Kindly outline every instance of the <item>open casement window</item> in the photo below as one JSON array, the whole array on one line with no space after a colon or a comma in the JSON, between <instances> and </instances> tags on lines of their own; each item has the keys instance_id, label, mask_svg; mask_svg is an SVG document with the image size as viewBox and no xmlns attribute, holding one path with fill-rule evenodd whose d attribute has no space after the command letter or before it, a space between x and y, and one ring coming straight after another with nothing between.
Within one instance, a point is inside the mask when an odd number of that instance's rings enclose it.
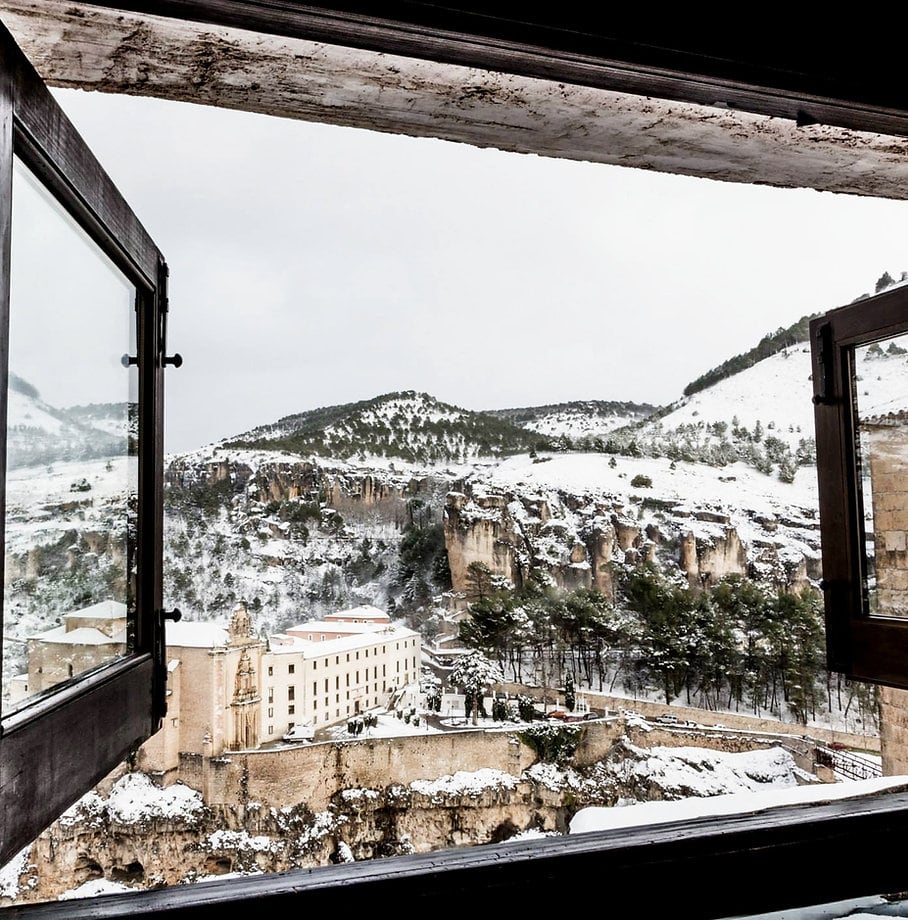
<instances>
[{"instance_id":1,"label":"open casement window","mask_svg":"<svg viewBox=\"0 0 908 920\"><path fill-rule=\"evenodd\" d=\"M0 26L0 216L0 456L6 553L3 612L3 708L0 712L0 865L5 862L157 729L163 710L163 614L161 610L163 325L166 300L162 257L4 30ZM908 889L903 850L908 831L908 790L899 790L832 801L552 838L522 840L143 891L3 908L3 916L74 920L150 917L218 918L245 911L279 917L391 909L459 917L470 909L553 916L580 903L602 905L623 915L725 917L802 907ZM880 609L893 601L874 591L865 556L869 533L880 540L864 513L863 474L854 450L863 431L855 422L850 362L870 356L872 344L904 333L902 296L887 295L828 316L811 330L825 346L815 360L821 507L833 665L868 680L875 665L887 664L877 676L905 685L898 663L903 622ZM99 529L80 541L47 541L48 552L22 553L20 540L42 522L24 515L28 468L45 488L74 456L52 457L55 441L28 444L29 429L77 442L76 433L88 426L96 449L112 450L95 457L118 484L103 547ZM131 5L161 16L177 10L222 25L280 27L311 8L285 2L181 1ZM105 556L122 561L99 580L102 564L81 570L86 585L78 598L60 591L60 577L43 592L17 592L14 582L76 566L80 556ZM91 252L104 297L79 298L75 269L49 246L67 228ZM39 493L32 507L70 508L76 515L104 505L97 481L85 472L64 478L63 495ZM377 34L372 7L357 21L349 11L365 4L341 4L312 35L322 42ZM36 266L16 262L29 248L23 209L57 216L60 229ZM49 671L21 674L24 647L62 627L64 653L49 657ZM438 36L405 27L382 52L421 50L430 61L445 49ZM500 66L513 60L513 52L481 35L468 47L467 65ZM585 66L532 48L522 61L540 58L534 74L570 78ZM79 389L98 361L113 370L100 396ZM20 304L32 286L63 278L60 288ZM83 640L99 632L104 661L91 661ZM41 371L66 369L65 398ZM96 407L123 405L127 408L102 425ZM875 332L853 320L883 310ZM650 90L650 73L632 75L632 88ZM696 80L697 92L715 100L710 83ZM421 15L449 8L409 4ZM43 361L24 367L19 360L36 352ZM878 411L867 401L866 432ZM41 427L38 402L51 407ZM105 448L101 432L114 434L114 445ZM471 49L490 49L479 61ZM125 618L125 632L109 628Z\"/></svg>"},{"instance_id":2,"label":"open casement window","mask_svg":"<svg viewBox=\"0 0 908 920\"><path fill-rule=\"evenodd\" d=\"M829 668L852 678L898 688L908 688L908 420L908 286L898 286L880 294L831 311L811 321L811 335L823 573Z\"/></svg>"},{"instance_id":3,"label":"open casement window","mask_svg":"<svg viewBox=\"0 0 908 920\"><path fill-rule=\"evenodd\" d=\"M161 609L162 484L162 415L166 265L156 247L5 29L0 26L0 174L2 262L0 266L0 423L0 480L3 484L0 514L5 545L0 726L0 863L6 862L157 730L164 712L163 613Z\"/></svg>"}]
</instances>

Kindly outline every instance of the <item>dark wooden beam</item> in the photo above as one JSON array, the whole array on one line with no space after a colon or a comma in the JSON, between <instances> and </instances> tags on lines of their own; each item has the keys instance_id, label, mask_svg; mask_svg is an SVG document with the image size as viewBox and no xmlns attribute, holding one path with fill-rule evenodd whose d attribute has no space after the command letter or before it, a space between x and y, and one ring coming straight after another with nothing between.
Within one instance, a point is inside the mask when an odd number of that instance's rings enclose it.
<instances>
[{"instance_id":1,"label":"dark wooden beam","mask_svg":"<svg viewBox=\"0 0 908 920\"><path fill-rule=\"evenodd\" d=\"M908 197L908 136L898 136L908 125L904 112L873 111L873 118L861 120L854 101L826 100L834 109L842 105L856 116L845 120L808 107L806 97L741 83L741 97L724 95L732 85L713 74L670 72L649 65L630 40L618 45L626 59L602 57L614 44L601 37L598 54L577 51L590 37L568 29L562 48L549 49L561 35L530 27L488 34L421 31L416 25L291 3L175 2L102 4L59 0L0 0L0 16L46 81L54 86L161 98L378 131L441 139L497 149L744 183L901 199ZM832 125L837 120L896 133L860 132Z\"/></svg>"},{"instance_id":2,"label":"dark wooden beam","mask_svg":"<svg viewBox=\"0 0 908 920\"><path fill-rule=\"evenodd\" d=\"M127 10L448 63L690 103L714 105L811 124L819 123L881 133L908 134L908 93L899 65L902 53L897 29L887 30L870 16L864 24L856 17L818 24L813 16L786 15L784 22L763 11L725 21L711 13L661 17L605 15L594 7L570 8L501 4L444 4L418 2L305 4L284 0L166 0L102 2L88 5Z\"/></svg>"}]
</instances>

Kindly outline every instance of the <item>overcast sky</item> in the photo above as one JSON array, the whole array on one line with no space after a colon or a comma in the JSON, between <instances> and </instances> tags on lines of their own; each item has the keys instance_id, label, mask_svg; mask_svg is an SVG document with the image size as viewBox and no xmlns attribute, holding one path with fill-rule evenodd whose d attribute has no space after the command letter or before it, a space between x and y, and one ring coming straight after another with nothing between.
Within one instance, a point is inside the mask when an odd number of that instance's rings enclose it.
<instances>
[{"instance_id":1,"label":"overcast sky","mask_svg":"<svg viewBox=\"0 0 908 920\"><path fill-rule=\"evenodd\" d=\"M167 371L166 451L188 450L303 410L414 388L468 409L527 406L584 398L669 404L697 376L804 315L842 305L869 291L884 270L897 277L908 268L908 204L804 190L778 190L531 156L163 101L58 89L53 92L127 198L171 265L170 350L183 354L184 367Z\"/></svg>"}]
</instances>

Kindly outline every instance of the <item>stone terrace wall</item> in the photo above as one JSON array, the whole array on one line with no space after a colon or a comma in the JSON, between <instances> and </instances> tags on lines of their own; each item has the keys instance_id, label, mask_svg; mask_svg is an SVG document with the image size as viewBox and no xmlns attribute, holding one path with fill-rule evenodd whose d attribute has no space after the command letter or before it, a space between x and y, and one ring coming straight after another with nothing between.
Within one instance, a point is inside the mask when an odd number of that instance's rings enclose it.
<instances>
[{"instance_id":1,"label":"stone terrace wall","mask_svg":"<svg viewBox=\"0 0 908 920\"><path fill-rule=\"evenodd\" d=\"M883 715L881 731L881 747L883 771L884 775L899 775L908 774L908 691L891 688L881 688L881 700Z\"/></svg>"},{"instance_id":2,"label":"stone terrace wall","mask_svg":"<svg viewBox=\"0 0 908 920\"><path fill-rule=\"evenodd\" d=\"M202 792L206 805L256 803L277 808L304 802L313 812L325 809L336 791L348 788L384 789L391 784L407 785L416 780L433 780L459 771L472 772L484 769L496 769L518 776L535 761L535 753L511 730L483 731L466 730L396 738L358 739L349 741L316 743L287 749L230 753L211 759L182 754L178 779ZM616 726L607 731L604 726L592 734L603 733L603 741L590 744L590 754L611 745L604 737L610 735L621 736Z\"/></svg>"},{"instance_id":3,"label":"stone terrace wall","mask_svg":"<svg viewBox=\"0 0 908 920\"><path fill-rule=\"evenodd\" d=\"M392 785L406 786L417 780L431 781L460 772L496 770L518 777L536 761L535 754L514 729L482 729L475 729L391 738L316 743L282 750L237 752L210 759L195 755L181 755L179 774L167 777L167 782L179 780L200 791L207 805L241 806L254 803L277 809L304 803L311 811L324 811L337 791L353 788L383 790ZM624 734L638 747L669 746L695 746L730 752L763 749L783 743L803 770L814 771L815 744L798 736L753 734L731 729L655 727L648 730L629 726L624 718L615 717L582 723L582 736L572 761L579 767L590 766L606 758Z\"/></svg>"}]
</instances>

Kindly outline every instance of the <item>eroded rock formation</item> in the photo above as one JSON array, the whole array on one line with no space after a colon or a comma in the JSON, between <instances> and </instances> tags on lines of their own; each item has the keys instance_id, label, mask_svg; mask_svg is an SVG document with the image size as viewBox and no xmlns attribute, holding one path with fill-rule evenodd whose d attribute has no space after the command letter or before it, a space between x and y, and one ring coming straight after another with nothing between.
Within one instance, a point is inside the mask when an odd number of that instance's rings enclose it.
<instances>
[{"instance_id":1,"label":"eroded rock formation","mask_svg":"<svg viewBox=\"0 0 908 920\"><path fill-rule=\"evenodd\" d=\"M449 494L444 509L445 537L454 591L469 596L469 565L478 561L517 587L525 581L531 570L544 573L553 585L562 588L594 587L609 595L613 590L613 564L637 565L648 561L683 574L692 587L710 587L731 574L752 578L784 590L797 590L820 577L819 531L816 519L757 517L741 512L682 508L670 502L646 500L637 504L616 499L611 503L559 493L543 496L512 491L471 490L468 485L463 492ZM741 535L742 525L750 533L747 541Z\"/></svg>"}]
</instances>

